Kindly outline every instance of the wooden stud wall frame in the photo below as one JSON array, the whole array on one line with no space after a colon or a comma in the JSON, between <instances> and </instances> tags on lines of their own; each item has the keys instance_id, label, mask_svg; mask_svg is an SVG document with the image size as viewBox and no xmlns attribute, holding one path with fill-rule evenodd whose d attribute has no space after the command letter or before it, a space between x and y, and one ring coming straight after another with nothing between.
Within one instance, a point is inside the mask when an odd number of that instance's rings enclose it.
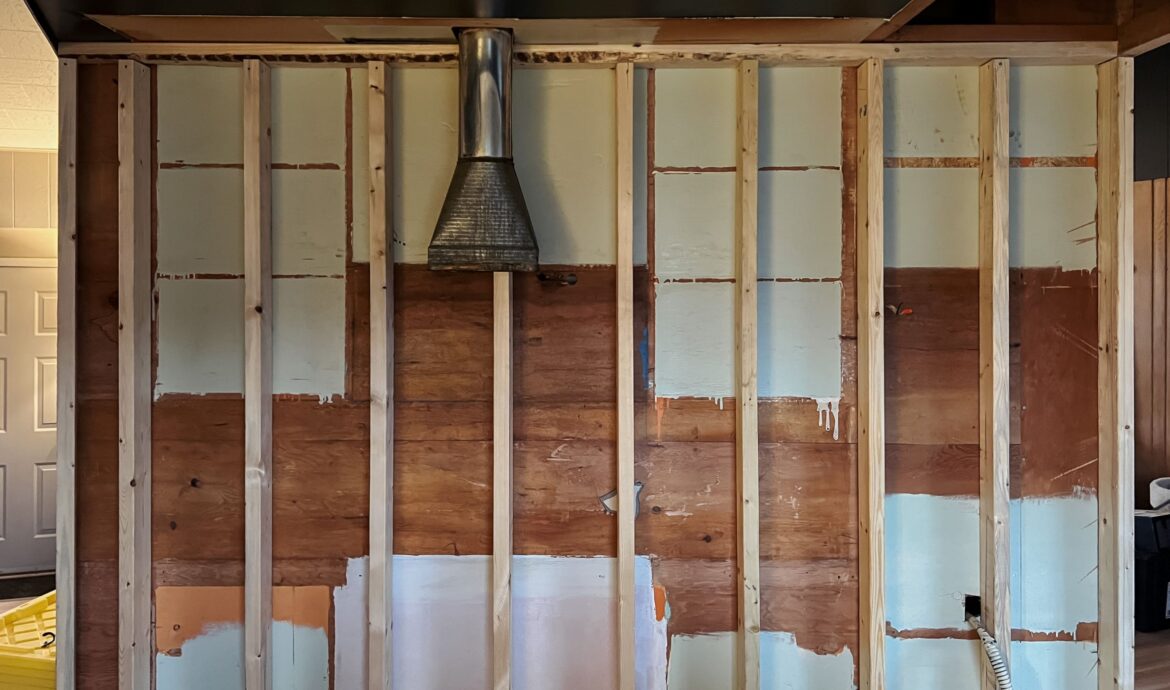
<instances>
[{"instance_id":1,"label":"wooden stud wall frame","mask_svg":"<svg viewBox=\"0 0 1170 690\"><path fill-rule=\"evenodd\" d=\"M755 309L758 69L773 64L857 66L858 137L857 196L859 686L864 690L885 688L884 443L883 258L883 70L890 64L980 66L981 483L982 588L989 626L998 639L1008 637L1007 463L1007 85L1009 65L1098 65L1099 477L1100 689L1125 690L1133 687L1132 616L1133 577L1132 490L1133 429L1132 59L1118 57L1114 42L1075 43L774 45L518 46L518 67L589 66L614 69L617 134L617 409L619 688L634 686L634 566L633 171L634 65L735 65L739 76L737 176L737 455L739 478L739 688L760 686L759 511ZM73 453L76 356L76 102L78 61L120 59L119 273L122 334L120 339L119 570L124 583L119 595L120 674L122 687L149 688L153 654L150 636L150 244L149 145L150 63L190 62L241 63L245 72L245 202L246 468L245 663L248 688L269 688L271 617L271 259L268 61L326 65L369 60L371 271L371 371L370 688L391 688L391 575L393 552L393 268L389 202L389 64L452 64L456 52L452 45L174 44L66 44L61 45L60 113L59 490L58 540L59 638L72 651L76 634ZM508 273L494 276L493 683L500 690L511 686L512 438L512 279ZM75 686L73 656L59 655L58 687Z\"/></svg>"}]
</instances>

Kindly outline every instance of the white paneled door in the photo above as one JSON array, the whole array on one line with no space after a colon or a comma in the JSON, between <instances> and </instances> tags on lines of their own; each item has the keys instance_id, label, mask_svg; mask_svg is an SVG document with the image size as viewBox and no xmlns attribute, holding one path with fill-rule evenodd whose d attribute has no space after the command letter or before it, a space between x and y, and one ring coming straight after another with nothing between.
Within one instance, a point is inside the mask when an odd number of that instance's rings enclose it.
<instances>
[{"instance_id":1,"label":"white paneled door","mask_svg":"<svg viewBox=\"0 0 1170 690\"><path fill-rule=\"evenodd\" d=\"M56 482L56 357L57 313L56 268L5 266L0 262L0 573L46 571L53 570L55 559Z\"/></svg>"}]
</instances>

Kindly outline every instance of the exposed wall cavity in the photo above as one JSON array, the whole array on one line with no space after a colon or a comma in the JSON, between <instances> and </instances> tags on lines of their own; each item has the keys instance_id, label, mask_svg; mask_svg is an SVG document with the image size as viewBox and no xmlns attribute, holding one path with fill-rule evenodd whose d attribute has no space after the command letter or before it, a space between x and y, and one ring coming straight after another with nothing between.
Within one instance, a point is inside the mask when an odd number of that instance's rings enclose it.
<instances>
[{"instance_id":1,"label":"exposed wall cavity","mask_svg":"<svg viewBox=\"0 0 1170 690\"><path fill-rule=\"evenodd\" d=\"M612 265L616 259L616 136L614 70L598 68L574 70L516 70L513 76L513 147L517 170L537 235L541 264ZM456 69L399 68L392 70L392 145L396 261L425 264L427 251L457 156L458 128L458 90ZM368 262L368 231L355 213L355 260ZM364 110L354 123L365 123Z\"/></svg>"},{"instance_id":2,"label":"exposed wall cavity","mask_svg":"<svg viewBox=\"0 0 1170 690\"><path fill-rule=\"evenodd\" d=\"M891 687L979 688L981 656L963 621L963 595L979 592L978 408L964 401L978 401L978 76L976 68L896 67L886 71L886 256L888 312L887 365L891 486L915 490L886 496L887 677ZM1010 230L1013 308L1023 311L1011 361L1013 466L1011 607L1012 625L1022 637L1012 644L1015 688L1095 688L1096 554L1096 503L1094 482L1079 473L1094 462L1096 440L1060 421L1087 396L1095 400L1095 355L1089 345L1096 322L1095 296L1083 271L1095 267L1096 78L1092 67L1032 67L1012 69L1010 103ZM1059 360L1064 393L1057 398L1035 395L1053 385L1047 362ZM1050 287L1063 297L1036 298Z\"/></svg>"},{"instance_id":3,"label":"exposed wall cavity","mask_svg":"<svg viewBox=\"0 0 1170 690\"><path fill-rule=\"evenodd\" d=\"M513 563L513 688L617 688L617 639L616 559L610 558L582 558L515 556ZM427 689L490 687L491 672L490 635L490 556L394 556L394 686ZM365 612L367 558L350 560L346 585L334 590L335 668L337 687L359 687L365 673ZM635 562L636 649L638 656L638 687L647 690L665 689L667 644L665 615L656 601L649 558L638 557Z\"/></svg>"},{"instance_id":4,"label":"exposed wall cavity","mask_svg":"<svg viewBox=\"0 0 1170 690\"><path fill-rule=\"evenodd\" d=\"M799 647L791 634L783 632L762 631L760 635L761 687L770 690L848 690L854 688L854 657L848 648L834 654L819 654ZM672 635L668 679L668 690L706 690L735 687L737 667L736 654L737 633L727 632L707 635Z\"/></svg>"},{"instance_id":5,"label":"exposed wall cavity","mask_svg":"<svg viewBox=\"0 0 1170 690\"><path fill-rule=\"evenodd\" d=\"M761 71L759 205L759 396L764 397L840 397L842 268L841 77L837 68L766 68ZM723 398L734 394L735 208L736 71L728 69L660 69L655 72L653 167L654 180L655 390L659 397Z\"/></svg>"},{"instance_id":6,"label":"exposed wall cavity","mask_svg":"<svg viewBox=\"0 0 1170 690\"><path fill-rule=\"evenodd\" d=\"M158 216L158 372L155 394L242 393L243 383L242 273L243 269L242 78L239 67L160 66L158 70L158 147L157 194ZM348 77L345 68L279 68L272 70L272 165L274 393L316 395L325 401L344 392L346 246L355 207L366 202L364 192L356 197L349 169Z\"/></svg>"}]
</instances>

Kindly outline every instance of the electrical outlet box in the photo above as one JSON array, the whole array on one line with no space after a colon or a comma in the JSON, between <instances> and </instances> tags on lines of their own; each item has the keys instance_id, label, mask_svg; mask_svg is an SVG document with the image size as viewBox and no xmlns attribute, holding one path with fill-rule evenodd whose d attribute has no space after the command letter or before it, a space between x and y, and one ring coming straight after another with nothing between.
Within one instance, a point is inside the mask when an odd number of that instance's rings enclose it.
<instances>
[{"instance_id":1,"label":"electrical outlet box","mask_svg":"<svg viewBox=\"0 0 1170 690\"><path fill-rule=\"evenodd\" d=\"M964 598L964 604L965 616L981 617L981 597L977 595L966 595Z\"/></svg>"}]
</instances>

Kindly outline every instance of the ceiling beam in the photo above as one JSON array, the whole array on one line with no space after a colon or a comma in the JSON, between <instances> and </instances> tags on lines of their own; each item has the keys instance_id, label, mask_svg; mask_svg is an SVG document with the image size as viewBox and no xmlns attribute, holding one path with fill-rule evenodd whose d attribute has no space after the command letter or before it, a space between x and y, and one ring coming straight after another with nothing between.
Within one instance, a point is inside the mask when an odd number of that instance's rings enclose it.
<instances>
[{"instance_id":1,"label":"ceiling beam","mask_svg":"<svg viewBox=\"0 0 1170 690\"><path fill-rule=\"evenodd\" d=\"M1121 23L1118 30L1119 54L1126 56L1136 56L1170 43L1170 3L1156 3L1152 6L1134 12L1131 18Z\"/></svg>"},{"instance_id":2,"label":"ceiling beam","mask_svg":"<svg viewBox=\"0 0 1170 690\"><path fill-rule=\"evenodd\" d=\"M868 35L864 40L868 42L884 41L929 7L935 0L910 0L902 9L897 12L888 20Z\"/></svg>"}]
</instances>

